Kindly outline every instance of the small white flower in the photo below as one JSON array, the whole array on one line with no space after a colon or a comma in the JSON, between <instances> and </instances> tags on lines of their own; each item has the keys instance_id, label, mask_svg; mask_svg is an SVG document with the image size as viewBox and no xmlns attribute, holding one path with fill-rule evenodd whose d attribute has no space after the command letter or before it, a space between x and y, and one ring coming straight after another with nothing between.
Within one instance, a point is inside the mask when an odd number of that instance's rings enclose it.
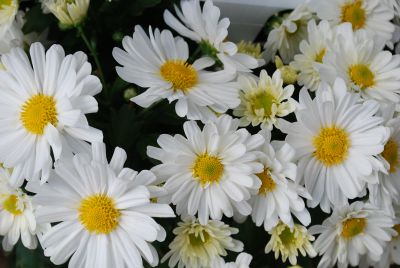
<instances>
[{"instance_id":1,"label":"small white flower","mask_svg":"<svg viewBox=\"0 0 400 268\"><path fill-rule=\"evenodd\" d=\"M346 206L339 208L335 208L331 216L324 221L321 225L312 226L309 231L313 234L320 234L316 240L314 246L319 255L323 255L317 267L322 268L332 267L337 263L339 267L358 266L360 262L360 257L367 255L372 261L379 261L387 244L395 233L392 228L394 224L392 218L381 210L369 204L358 201Z\"/></svg>"},{"instance_id":2,"label":"small white flower","mask_svg":"<svg viewBox=\"0 0 400 268\"><path fill-rule=\"evenodd\" d=\"M21 48L15 48L9 53L2 56L1 60L5 67L6 71L0 71L0 105L3 109L0 118L4 123L0 136L0 161L7 167L14 167L11 183L18 186L22 184L23 179L35 179L41 176L43 180L47 180L53 161L59 159L62 154L66 155L88 149L88 145L85 141L93 142L102 140L102 132L89 126L85 114L98 111L97 101L93 96L101 91L101 84L98 78L91 74L91 65L87 61L87 56L81 52L66 56L62 46L54 45L45 53L44 47L38 43L34 43L30 48L31 63L28 57Z\"/></svg>"},{"instance_id":3,"label":"small white flower","mask_svg":"<svg viewBox=\"0 0 400 268\"><path fill-rule=\"evenodd\" d=\"M60 23L65 27L72 27L77 26L82 23L82 22L86 17L90 2L90 0L41 0L44 13L49 11L55 16L56 16Z\"/></svg>"},{"instance_id":4,"label":"small white flower","mask_svg":"<svg viewBox=\"0 0 400 268\"><path fill-rule=\"evenodd\" d=\"M161 32L157 29L153 32L150 28L150 36L149 38L140 26L136 26L133 37L126 36L123 41L124 50L117 48L113 49L113 56L122 67L116 68L118 74L124 80L148 89L145 92L131 99L134 102L143 107L148 107L152 104L162 99L166 99L170 102L177 100L175 107L176 113L181 117L187 116L188 119L206 121L216 118L216 113L225 113L228 109L237 107L240 102L237 82L232 81L235 77L235 73L227 71L210 72L203 69L213 65L215 61L210 58L200 58L192 64L188 63L189 51L187 43L180 37L174 38L171 32L165 29Z\"/></svg>"},{"instance_id":5,"label":"small white flower","mask_svg":"<svg viewBox=\"0 0 400 268\"><path fill-rule=\"evenodd\" d=\"M261 132L265 139L265 143L259 148L258 161L264 166L264 170L256 175L261 180L262 184L255 195L251 198L252 212L252 218L256 225L260 226L264 223L265 230L269 231L281 221L292 229L294 224L291 212L297 217L303 225L308 225L312 220L301 196L311 199L311 197L303 187L295 183L297 168L294 162L295 150L287 143L275 141L270 142L271 136L270 132L264 131Z\"/></svg>"},{"instance_id":6,"label":"small white flower","mask_svg":"<svg viewBox=\"0 0 400 268\"><path fill-rule=\"evenodd\" d=\"M241 90L240 94L241 102L239 106L234 111L234 115L240 117L240 126L246 126L250 125L255 126L261 125L261 129L267 129L272 130L273 126L276 122L278 117L282 117L286 116L295 110L295 101L291 97L294 91L294 85L289 85L283 88L283 82L280 71L276 70L271 78L266 71L262 70L258 79L248 75L239 77L239 82Z\"/></svg>"},{"instance_id":7,"label":"small white flower","mask_svg":"<svg viewBox=\"0 0 400 268\"><path fill-rule=\"evenodd\" d=\"M342 79L337 79L332 89L326 85L317 90L316 97L312 100L306 88L300 91L299 106L295 113L298 122L288 123L282 119L279 124L282 131L288 134L286 140L296 151L296 158L299 159L298 166L298 175L313 199L308 201L309 206L314 207L319 204L323 211L329 212L331 207L347 204L347 200L362 196L366 183L378 183L373 175L375 171L385 170L384 162L376 158L383 150L391 131L382 125L383 118L375 116L379 108L379 104L373 100L362 102L358 95L348 92L346 85Z\"/></svg>"},{"instance_id":8,"label":"small white flower","mask_svg":"<svg viewBox=\"0 0 400 268\"><path fill-rule=\"evenodd\" d=\"M312 14L307 5L305 4L300 4L285 18L280 26L274 29L269 33L267 42L266 42L264 47L265 51L265 56L267 61L271 61L278 51L284 63L287 64L292 61L294 56L299 53L299 45L301 41L307 38L307 25L308 21L312 18Z\"/></svg>"},{"instance_id":9,"label":"small white flower","mask_svg":"<svg viewBox=\"0 0 400 268\"><path fill-rule=\"evenodd\" d=\"M2 31L2 27L12 23L18 11L19 5L19 1L17 0L2 0L0 3L0 32Z\"/></svg>"},{"instance_id":10,"label":"small white flower","mask_svg":"<svg viewBox=\"0 0 400 268\"><path fill-rule=\"evenodd\" d=\"M179 135L172 136L168 135L161 135L157 141L161 148L148 147L147 152L148 156L161 161L160 165L155 166L152 170L161 181L165 181L165 187L169 195L169 201L176 205L177 215L198 215L201 224L206 224L209 218L219 220L224 216L233 217L234 210L241 215L248 216L251 212L251 208L247 201L250 199L250 192L259 188L261 184L258 178L252 175L262 171L262 165L256 162L256 156L253 150L265 141L261 135L252 135L245 129L237 130L239 122L227 115L223 115L214 122L206 123L202 131L195 121L186 122L183 127L186 137Z\"/></svg>"},{"instance_id":11,"label":"small white flower","mask_svg":"<svg viewBox=\"0 0 400 268\"><path fill-rule=\"evenodd\" d=\"M226 41L228 34L228 29L230 22L228 18L224 18L220 20L220 12L219 8L215 6L211 0L206 0L202 9L199 0L182 0L180 4L181 10L175 5L175 10L179 20L172 15L167 9L164 13L164 19L166 23L180 34L200 44L208 50L224 64L224 68L240 72L251 72L251 70L264 64L264 60L260 61L248 54L238 52L238 47L232 42Z\"/></svg>"},{"instance_id":12,"label":"small white flower","mask_svg":"<svg viewBox=\"0 0 400 268\"><path fill-rule=\"evenodd\" d=\"M207 267L217 267L212 265L215 260L219 260L221 256L227 256L227 250L237 252L241 252L243 249L243 243L232 238L231 235L236 234L240 231L236 228L232 228L220 221L212 220L202 226L196 218L189 217L178 223L178 227L173 230L175 237L169 246L170 250L162 259L162 263L169 259L168 265L172 268L177 265L181 268Z\"/></svg>"},{"instance_id":13,"label":"small white flower","mask_svg":"<svg viewBox=\"0 0 400 268\"><path fill-rule=\"evenodd\" d=\"M120 148L116 148L110 162L106 159L105 144L95 142L92 146L92 156L84 153L79 153L72 157L65 157L56 162L52 178L45 184L41 185L37 182L28 182L27 190L38 194L33 198L34 203L38 205L37 213L37 222L52 223L52 228L43 235L41 243L45 253L53 263L58 265L64 263L69 259L69 266L74 268L89 267L107 268L112 267L143 267L142 257L152 266L156 266L158 262L157 252L150 242L165 240L166 231L151 217L174 217L174 213L168 204L158 204L150 202L151 195L148 186L156 181L155 176L148 171L138 173L131 169L123 167L127 157L125 151Z\"/></svg>"},{"instance_id":14,"label":"small white flower","mask_svg":"<svg viewBox=\"0 0 400 268\"><path fill-rule=\"evenodd\" d=\"M353 31L365 30L370 38L378 35L381 40L385 42L390 40L392 38L392 34L394 30L394 26L390 21L393 19L394 15L393 9L388 8L384 1L372 0L333 0L327 1L311 0L309 4L310 9L317 13L317 15L320 19L329 21L333 27L334 26L344 23L350 23Z\"/></svg>"},{"instance_id":15,"label":"small white flower","mask_svg":"<svg viewBox=\"0 0 400 268\"><path fill-rule=\"evenodd\" d=\"M294 224L294 226L290 227L283 223L279 223L268 233L271 235L271 239L266 246L265 251L266 255L273 250L276 260L281 255L282 260L284 263L288 259L293 266L297 264L298 251L304 256L308 256L312 258L316 256L316 252L313 247L310 241L314 241L314 237L310 235L307 229L303 226L298 224Z\"/></svg>"},{"instance_id":16,"label":"small white flower","mask_svg":"<svg viewBox=\"0 0 400 268\"><path fill-rule=\"evenodd\" d=\"M250 254L242 252L237 257L235 262L233 262L225 263L224 259L222 258L217 258L213 263L211 267L214 268L250 268L250 264L253 257Z\"/></svg>"}]
</instances>

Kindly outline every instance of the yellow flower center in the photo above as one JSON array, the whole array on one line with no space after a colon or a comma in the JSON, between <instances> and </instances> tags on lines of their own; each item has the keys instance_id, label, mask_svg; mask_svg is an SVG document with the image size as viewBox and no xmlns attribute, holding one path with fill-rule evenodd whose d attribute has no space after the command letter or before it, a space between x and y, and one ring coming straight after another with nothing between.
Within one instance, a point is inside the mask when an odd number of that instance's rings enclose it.
<instances>
[{"instance_id":1,"label":"yellow flower center","mask_svg":"<svg viewBox=\"0 0 400 268\"><path fill-rule=\"evenodd\" d=\"M395 240L400 239L400 224L396 224L396 226L395 224L393 228L397 233L397 235L392 238Z\"/></svg>"},{"instance_id":2,"label":"yellow flower center","mask_svg":"<svg viewBox=\"0 0 400 268\"><path fill-rule=\"evenodd\" d=\"M167 81L171 83L174 90L188 91L198 83L198 75L196 70L193 66L186 62L181 60L169 60L162 65L160 69L160 73L163 78Z\"/></svg>"},{"instance_id":3,"label":"yellow flower center","mask_svg":"<svg viewBox=\"0 0 400 268\"><path fill-rule=\"evenodd\" d=\"M321 63L323 62L323 59L326 53L326 48L323 48L320 52L316 54L315 59L316 62Z\"/></svg>"},{"instance_id":4,"label":"yellow flower center","mask_svg":"<svg viewBox=\"0 0 400 268\"><path fill-rule=\"evenodd\" d=\"M23 213L23 211L19 210L17 207L17 205L18 199L16 195L10 195L3 203L3 208L10 213L16 216L17 216Z\"/></svg>"},{"instance_id":5,"label":"yellow flower center","mask_svg":"<svg viewBox=\"0 0 400 268\"><path fill-rule=\"evenodd\" d=\"M369 67L369 66L362 64L357 64L352 66L351 66L348 71L349 76L353 83L360 87L361 89L365 89L371 87L375 85L375 76L374 74Z\"/></svg>"},{"instance_id":6,"label":"yellow flower center","mask_svg":"<svg viewBox=\"0 0 400 268\"><path fill-rule=\"evenodd\" d=\"M262 58L262 52L261 45L258 43L247 42L242 40L237 44L238 52L239 53L241 53L249 55L255 58L260 59Z\"/></svg>"},{"instance_id":7,"label":"yellow flower center","mask_svg":"<svg viewBox=\"0 0 400 268\"><path fill-rule=\"evenodd\" d=\"M352 3L349 3L343 6L342 6L341 10L342 12L341 17L341 21L344 22L349 22L352 24L353 30L358 30L364 27L366 23L366 12L362 6L362 0L356 0Z\"/></svg>"},{"instance_id":8,"label":"yellow flower center","mask_svg":"<svg viewBox=\"0 0 400 268\"><path fill-rule=\"evenodd\" d=\"M280 232L279 237L284 247L288 247L296 242L296 238L294 234L294 231L291 230L289 226L285 226L285 227L281 233Z\"/></svg>"},{"instance_id":9,"label":"yellow flower center","mask_svg":"<svg viewBox=\"0 0 400 268\"><path fill-rule=\"evenodd\" d=\"M114 200L107 196L101 194L97 194L88 197L84 199L80 202L79 213L79 217L81 224L85 227L87 231L91 233L102 234L108 234L114 230L117 226L121 215L120 211L116 208Z\"/></svg>"},{"instance_id":10,"label":"yellow flower center","mask_svg":"<svg viewBox=\"0 0 400 268\"><path fill-rule=\"evenodd\" d=\"M392 173L396 172L398 165L399 167L398 150L398 145L396 141L392 139L389 139L387 143L386 143L384 147L384 152L383 150L382 155L387 162L389 163L390 167L389 172Z\"/></svg>"},{"instance_id":11,"label":"yellow flower center","mask_svg":"<svg viewBox=\"0 0 400 268\"><path fill-rule=\"evenodd\" d=\"M276 105L278 103L275 97L267 92L263 91L253 96L250 102L252 106L254 114L258 114L255 112L262 109L263 110L266 117L271 116L272 112L272 106L275 102Z\"/></svg>"},{"instance_id":12,"label":"yellow flower center","mask_svg":"<svg viewBox=\"0 0 400 268\"><path fill-rule=\"evenodd\" d=\"M57 126L58 120L57 116L56 103L53 97L44 95L43 94L39 94L32 97L23 104L20 116L23 125L27 131L37 135L43 135L45 127L50 123L54 126Z\"/></svg>"},{"instance_id":13,"label":"yellow flower center","mask_svg":"<svg viewBox=\"0 0 400 268\"><path fill-rule=\"evenodd\" d=\"M348 151L350 144L349 138L347 134L343 129L335 127L326 127L321 129L318 135L313 138L313 144L315 148L314 155L318 160L328 167L340 164L345 160L348 154Z\"/></svg>"},{"instance_id":14,"label":"yellow flower center","mask_svg":"<svg viewBox=\"0 0 400 268\"><path fill-rule=\"evenodd\" d=\"M203 231L196 233L190 233L189 236L189 242L191 246L196 247L200 247L207 243L210 239L210 235L204 229Z\"/></svg>"},{"instance_id":15,"label":"yellow flower center","mask_svg":"<svg viewBox=\"0 0 400 268\"><path fill-rule=\"evenodd\" d=\"M211 156L206 153L205 154L199 155L195 161L192 170L194 177L199 179L200 184L203 186L214 183L218 183L222 176L224 170L224 166L219 158L215 156Z\"/></svg>"},{"instance_id":16,"label":"yellow flower center","mask_svg":"<svg viewBox=\"0 0 400 268\"><path fill-rule=\"evenodd\" d=\"M268 169L264 169L264 171L260 173L256 174L260 180L261 180L262 184L258 192L259 195L266 195L270 192L271 192L276 188L276 184L272 178L271 177L270 172Z\"/></svg>"},{"instance_id":17,"label":"yellow flower center","mask_svg":"<svg viewBox=\"0 0 400 268\"><path fill-rule=\"evenodd\" d=\"M342 224L343 226L341 235L346 239L348 240L364 232L365 229L367 225L367 222L365 218L352 218L345 220Z\"/></svg>"},{"instance_id":18,"label":"yellow flower center","mask_svg":"<svg viewBox=\"0 0 400 268\"><path fill-rule=\"evenodd\" d=\"M2 9L4 7L10 6L12 5L12 1L14 0L0 0L0 9Z\"/></svg>"}]
</instances>

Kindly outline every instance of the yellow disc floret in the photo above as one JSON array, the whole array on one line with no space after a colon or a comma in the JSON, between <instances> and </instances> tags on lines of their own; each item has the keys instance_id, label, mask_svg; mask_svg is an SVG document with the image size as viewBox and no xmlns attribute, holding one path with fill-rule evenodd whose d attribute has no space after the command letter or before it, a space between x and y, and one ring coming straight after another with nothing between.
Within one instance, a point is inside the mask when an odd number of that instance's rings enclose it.
<instances>
[{"instance_id":1,"label":"yellow disc floret","mask_svg":"<svg viewBox=\"0 0 400 268\"><path fill-rule=\"evenodd\" d=\"M160 71L161 76L167 81L171 83L174 90L188 91L198 83L198 74L196 70L193 66L186 62L181 60L168 60L161 66Z\"/></svg>"},{"instance_id":2,"label":"yellow disc floret","mask_svg":"<svg viewBox=\"0 0 400 268\"><path fill-rule=\"evenodd\" d=\"M384 152L383 150L382 155L387 162L389 163L390 167L389 172L392 173L396 172L397 169L399 165L398 152L398 145L396 141L392 139L389 139L387 143L386 143L384 147Z\"/></svg>"},{"instance_id":3,"label":"yellow disc floret","mask_svg":"<svg viewBox=\"0 0 400 268\"><path fill-rule=\"evenodd\" d=\"M193 167L192 166L193 177L198 178L199 182L203 186L214 183L218 183L222 176L224 171L224 166L221 161L218 157L209 155L206 152L205 154L199 155L195 161Z\"/></svg>"},{"instance_id":4,"label":"yellow disc floret","mask_svg":"<svg viewBox=\"0 0 400 268\"><path fill-rule=\"evenodd\" d=\"M364 232L367 225L367 222L365 218L352 218L345 220L342 224L342 230L341 234L344 238L348 240L353 238L358 235L362 234Z\"/></svg>"},{"instance_id":5,"label":"yellow disc floret","mask_svg":"<svg viewBox=\"0 0 400 268\"><path fill-rule=\"evenodd\" d=\"M117 226L121 215L120 211L116 208L114 200L109 197L105 195L100 194L96 194L88 197L84 199L80 202L79 213L79 218L81 223L85 228L88 232L92 233L101 234L108 234L114 230Z\"/></svg>"},{"instance_id":6,"label":"yellow disc floret","mask_svg":"<svg viewBox=\"0 0 400 268\"><path fill-rule=\"evenodd\" d=\"M260 173L256 174L260 180L261 180L262 184L258 192L259 195L266 195L270 192L271 192L276 188L276 184L274 180L271 177L270 171L268 169L264 169L264 171Z\"/></svg>"},{"instance_id":7,"label":"yellow disc floret","mask_svg":"<svg viewBox=\"0 0 400 268\"><path fill-rule=\"evenodd\" d=\"M357 64L352 66L351 66L348 71L349 76L352 82L356 85L362 89L365 89L371 87L375 85L375 76L373 72L371 70L369 66L362 64Z\"/></svg>"},{"instance_id":8,"label":"yellow disc floret","mask_svg":"<svg viewBox=\"0 0 400 268\"><path fill-rule=\"evenodd\" d=\"M323 61L323 59L326 53L326 48L323 49L318 53L315 55L315 61L319 63L322 63Z\"/></svg>"},{"instance_id":9,"label":"yellow disc floret","mask_svg":"<svg viewBox=\"0 0 400 268\"><path fill-rule=\"evenodd\" d=\"M352 24L353 30L358 30L364 27L366 23L366 18L367 18L365 9L362 6L362 0L356 0L354 1L343 6L342 5L341 12L341 21L344 22L348 22Z\"/></svg>"},{"instance_id":10,"label":"yellow disc floret","mask_svg":"<svg viewBox=\"0 0 400 268\"><path fill-rule=\"evenodd\" d=\"M318 135L314 137L313 142L315 149L314 154L315 158L321 162L328 167L340 164L345 161L348 154L348 150L350 146L350 141L347 133L343 129L336 127L325 127L320 130Z\"/></svg>"},{"instance_id":11,"label":"yellow disc floret","mask_svg":"<svg viewBox=\"0 0 400 268\"><path fill-rule=\"evenodd\" d=\"M9 196L4 202L3 200L3 205L2 203L4 209L15 216L21 215L23 212L23 211L19 209L17 204L18 202L18 197L15 195L9 195Z\"/></svg>"},{"instance_id":12,"label":"yellow disc floret","mask_svg":"<svg viewBox=\"0 0 400 268\"><path fill-rule=\"evenodd\" d=\"M25 129L29 132L36 135L43 135L45 127L49 124L51 124L56 127L58 122L57 114L56 103L53 97L40 94L38 94L33 96L29 99L23 104L21 109L20 118Z\"/></svg>"}]
</instances>

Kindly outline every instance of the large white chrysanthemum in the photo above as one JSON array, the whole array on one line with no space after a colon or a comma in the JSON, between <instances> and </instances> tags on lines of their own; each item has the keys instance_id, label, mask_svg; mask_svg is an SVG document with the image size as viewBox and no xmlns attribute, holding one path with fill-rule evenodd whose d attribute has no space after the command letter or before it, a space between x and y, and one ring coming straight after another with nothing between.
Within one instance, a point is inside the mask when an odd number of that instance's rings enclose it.
<instances>
[{"instance_id":1,"label":"large white chrysanthemum","mask_svg":"<svg viewBox=\"0 0 400 268\"><path fill-rule=\"evenodd\" d=\"M12 185L22 185L23 178L32 179L41 175L43 180L47 180L53 162L52 155L56 161L61 155L83 150L88 146L84 141L94 142L102 140L102 132L89 126L85 114L98 111L97 101L93 96L100 92L101 86L99 79L91 74L91 65L87 61L87 56L81 52L66 56L62 47L57 45L52 46L46 53L44 47L38 43L34 43L30 49L31 62L23 50L19 48L12 49L10 53L3 55L1 60L5 67L6 71L0 71L0 104L1 108L0 119L3 123L0 135L0 160L5 166L14 168L11 181Z\"/></svg>"},{"instance_id":2,"label":"large white chrysanthemum","mask_svg":"<svg viewBox=\"0 0 400 268\"><path fill-rule=\"evenodd\" d=\"M298 165L299 179L302 179L313 199L307 202L312 207L320 205L323 211L330 212L330 207L347 204L347 199L352 199L361 195L367 182L377 183L376 179L372 174L378 170L385 170L384 163L376 158L383 150L390 133L389 129L382 126L383 118L375 116L379 108L379 104L373 100L362 102L358 95L348 92L346 85L342 79L337 79L332 89L326 85L317 90L316 98L312 100L306 89L301 90L299 100L299 107L296 111L297 122L291 123L281 120L281 130L288 134L286 140L295 150L299 161Z\"/></svg>"},{"instance_id":3,"label":"large white chrysanthemum","mask_svg":"<svg viewBox=\"0 0 400 268\"><path fill-rule=\"evenodd\" d=\"M226 40L228 33L228 29L230 22L228 18L224 18L220 20L220 12L219 8L215 6L211 0L206 0L202 9L199 0L182 0L180 4L181 10L175 5L175 10L179 20L172 15L167 9L164 14L164 19L166 23L180 34L198 43L206 48L223 63L225 68L241 72L251 72L251 70L264 64L264 61L260 61L253 57L247 54L238 52L237 46L233 43Z\"/></svg>"},{"instance_id":4,"label":"large white chrysanthemum","mask_svg":"<svg viewBox=\"0 0 400 268\"><path fill-rule=\"evenodd\" d=\"M178 227L173 230L175 237L169 246L170 250L162 259L162 263L169 259L168 263L169 267L176 267L177 264L179 268L191 268L197 267L199 268L218 267L213 263L220 260L221 256L227 256L227 250L237 252L241 252L243 249L243 243L238 240L232 238L230 235L237 234L239 230L228 226L221 221L211 220L206 224L203 225L199 223L198 219L192 217L188 217L182 220L184 221L178 223Z\"/></svg>"},{"instance_id":5,"label":"large white chrysanthemum","mask_svg":"<svg viewBox=\"0 0 400 268\"><path fill-rule=\"evenodd\" d=\"M216 268L250 268L250 264L253 258L250 254L243 252L237 256L237 257L235 262L230 262L226 263L223 258L218 258L213 262L211 267Z\"/></svg>"},{"instance_id":6,"label":"large white chrysanthemum","mask_svg":"<svg viewBox=\"0 0 400 268\"><path fill-rule=\"evenodd\" d=\"M116 148L110 162L106 159L105 144L96 143L92 145L92 156L80 152L73 157L65 157L56 162L52 178L46 184L40 185L36 182L28 182L27 190L38 194L32 200L39 206L36 214L38 223L53 223L52 228L43 235L41 243L45 253L55 265L64 263L70 258L69 267L73 268L88 267L143 267L142 257L153 266L158 265L158 255L151 242L164 240L166 236L165 230L151 217L174 217L174 213L168 205L151 203L150 199L151 195L147 185L155 182L155 176L148 171L139 173L123 166L127 157L124 150Z\"/></svg>"},{"instance_id":7,"label":"large white chrysanthemum","mask_svg":"<svg viewBox=\"0 0 400 268\"><path fill-rule=\"evenodd\" d=\"M312 220L301 196L311 199L311 197L303 187L295 183L297 170L296 164L294 164L295 151L291 146L286 143L271 141L271 133L263 130L262 134L265 139L265 143L259 148L258 161L263 165L264 170L256 176L261 180L262 184L255 195L251 198L252 210L252 218L258 227L264 224L265 230L269 231L281 221L291 228L295 225L291 213L295 215L303 225L308 225Z\"/></svg>"},{"instance_id":8,"label":"large white chrysanthemum","mask_svg":"<svg viewBox=\"0 0 400 268\"><path fill-rule=\"evenodd\" d=\"M238 214L248 216L251 212L251 208L247 201L250 199L250 192L259 188L261 184L258 178L254 174L262 172L262 165L256 162L257 155L252 151L265 141L261 135L250 135L246 129L237 130L240 121L224 114L215 121L207 123L201 131L195 121L186 122L183 127L186 137L179 135L172 136L168 135L161 135L157 140L161 148L149 147L147 151L149 157L162 161L160 165L155 166L152 170L165 184L170 200L176 207L177 215L198 215L201 224L206 224L209 218L219 220L225 215L232 218L235 209Z\"/></svg>"},{"instance_id":9,"label":"large white chrysanthemum","mask_svg":"<svg viewBox=\"0 0 400 268\"><path fill-rule=\"evenodd\" d=\"M309 231L313 234L320 234L316 240L314 246L319 255L323 255L319 263L318 268L325 268L332 267L337 263L339 267L358 266L360 262L360 258L366 255L373 261L378 261L382 255L387 244L395 233L392 228L394 224L392 218L381 210L375 207L370 204L357 201L348 206L335 208L332 215L328 218L320 225L312 226Z\"/></svg>"},{"instance_id":10,"label":"large white chrysanthemum","mask_svg":"<svg viewBox=\"0 0 400 268\"><path fill-rule=\"evenodd\" d=\"M365 30L370 38L371 38L378 34L380 40L389 41L392 37L394 26L390 21L393 19L394 15L393 9L390 9L382 0L333 0L327 1L311 0L309 4L310 9L317 13L317 15L320 19L329 21L333 26L342 24L343 23L350 23L353 31Z\"/></svg>"},{"instance_id":11,"label":"large white chrysanthemum","mask_svg":"<svg viewBox=\"0 0 400 268\"><path fill-rule=\"evenodd\" d=\"M327 52L324 63L336 70L337 76L345 80L348 88L360 94L365 99L374 99L383 102L400 102L400 55L393 55L388 51L382 51L382 44L381 40L369 38L365 31L353 32L350 24L346 23L337 28L336 39L335 45Z\"/></svg>"},{"instance_id":12,"label":"large white chrysanthemum","mask_svg":"<svg viewBox=\"0 0 400 268\"><path fill-rule=\"evenodd\" d=\"M237 107L240 103L238 85L234 81L235 73L227 71L210 72L203 70L213 65L214 61L210 58L200 58L192 64L188 63L189 51L187 43L180 37L174 38L169 30L165 30L161 32L157 29L153 32L150 28L150 39L140 26L136 26L133 37L124 37L123 46L126 51L118 48L114 49L113 56L122 67L117 67L116 69L120 77L129 82L134 83L148 90L130 100L143 107L148 107L152 104L162 99L166 99L170 102L178 100L175 107L176 113L181 117L187 116L190 120L208 120L216 117L216 113L225 113L228 109Z\"/></svg>"},{"instance_id":13,"label":"large white chrysanthemum","mask_svg":"<svg viewBox=\"0 0 400 268\"><path fill-rule=\"evenodd\" d=\"M31 197L26 194L19 188L14 188L9 185L10 171L2 168L0 168L0 235L4 237L2 241L3 250L11 251L21 237L22 244L29 249L35 249L38 243L36 236L41 237L42 232L48 230L51 226L48 224L37 224L34 214L35 208L32 204Z\"/></svg>"},{"instance_id":14,"label":"large white chrysanthemum","mask_svg":"<svg viewBox=\"0 0 400 268\"><path fill-rule=\"evenodd\" d=\"M234 115L240 117L240 126L246 126L250 125L255 126L261 125L261 129L267 129L272 130L273 126L276 122L278 117L284 117L291 113L295 110L295 100L291 98L294 91L294 85L288 85L284 88L280 70L276 70L271 78L266 71L262 69L259 79L252 76L240 76L238 80L241 89L240 93L241 103L234 111Z\"/></svg>"},{"instance_id":15,"label":"large white chrysanthemum","mask_svg":"<svg viewBox=\"0 0 400 268\"><path fill-rule=\"evenodd\" d=\"M294 61L289 65L299 72L297 81L299 85L307 87L310 91L315 91L319 88L321 81L320 70L325 65L322 65L325 56L330 44L333 40L333 32L328 22L326 21L322 21L317 25L314 19L308 22L308 39L301 41L299 48L301 53L294 56Z\"/></svg>"},{"instance_id":16,"label":"large white chrysanthemum","mask_svg":"<svg viewBox=\"0 0 400 268\"><path fill-rule=\"evenodd\" d=\"M19 5L19 1L17 0L2 0L0 3L0 33L2 30L3 26L6 26L12 23L18 11Z\"/></svg>"},{"instance_id":17,"label":"large white chrysanthemum","mask_svg":"<svg viewBox=\"0 0 400 268\"><path fill-rule=\"evenodd\" d=\"M265 52L265 56L267 61L271 61L278 51L284 63L288 64L292 61L295 55L299 53L299 45L301 41L307 39L307 25L308 21L312 18L312 14L307 5L308 4L300 4L288 15L278 27L274 29L269 33L267 41L264 46Z\"/></svg>"}]
</instances>

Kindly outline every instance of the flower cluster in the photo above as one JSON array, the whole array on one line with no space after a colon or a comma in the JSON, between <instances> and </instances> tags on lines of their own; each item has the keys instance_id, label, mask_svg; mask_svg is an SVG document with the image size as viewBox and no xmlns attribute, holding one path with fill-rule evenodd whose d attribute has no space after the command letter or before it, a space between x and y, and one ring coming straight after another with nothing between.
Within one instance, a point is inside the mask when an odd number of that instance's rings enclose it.
<instances>
[{"instance_id":1,"label":"flower cluster","mask_svg":"<svg viewBox=\"0 0 400 268\"><path fill-rule=\"evenodd\" d=\"M83 26L90 10L90 0L40 0L43 12L53 14L63 31L75 30L87 47L96 65L93 69L88 56L80 51L69 55L61 45L53 44L46 49L47 42L39 42L46 34L27 35L22 30L26 20L17 0L0 0L0 233L4 250L11 251L20 239L27 249L34 249L39 245L55 266L67 263L69 267L156 267L160 261L172 268L248 268L259 256L246 253L250 247L238 239L243 222L253 227L262 226L264 251L282 262L297 266L301 258L316 258L320 268L358 266L388 267L400 262L400 56L395 54L400 9L398 1L354 0L306 1L292 11L282 13L273 21L264 45L247 40L236 44L229 39L230 20L221 16L221 10L211 1L183 0L172 10L164 10L164 21L172 30L132 25L133 33L120 39L122 48L116 46L111 53L118 81L133 85L123 95L136 110L135 119L153 113L157 116L159 102L173 108L176 122L186 120L176 133L157 128L157 141L147 143L142 157L153 165L148 169L134 170L129 152L111 144L113 130L94 123L91 115L106 107L114 120L118 120L110 95L111 89L92 40L86 37ZM172 224L153 218L178 218ZM159 244L167 239L171 242L160 251ZM235 262L228 255L232 252L238 253ZM111 156L106 149L115 151Z\"/></svg>"}]
</instances>

